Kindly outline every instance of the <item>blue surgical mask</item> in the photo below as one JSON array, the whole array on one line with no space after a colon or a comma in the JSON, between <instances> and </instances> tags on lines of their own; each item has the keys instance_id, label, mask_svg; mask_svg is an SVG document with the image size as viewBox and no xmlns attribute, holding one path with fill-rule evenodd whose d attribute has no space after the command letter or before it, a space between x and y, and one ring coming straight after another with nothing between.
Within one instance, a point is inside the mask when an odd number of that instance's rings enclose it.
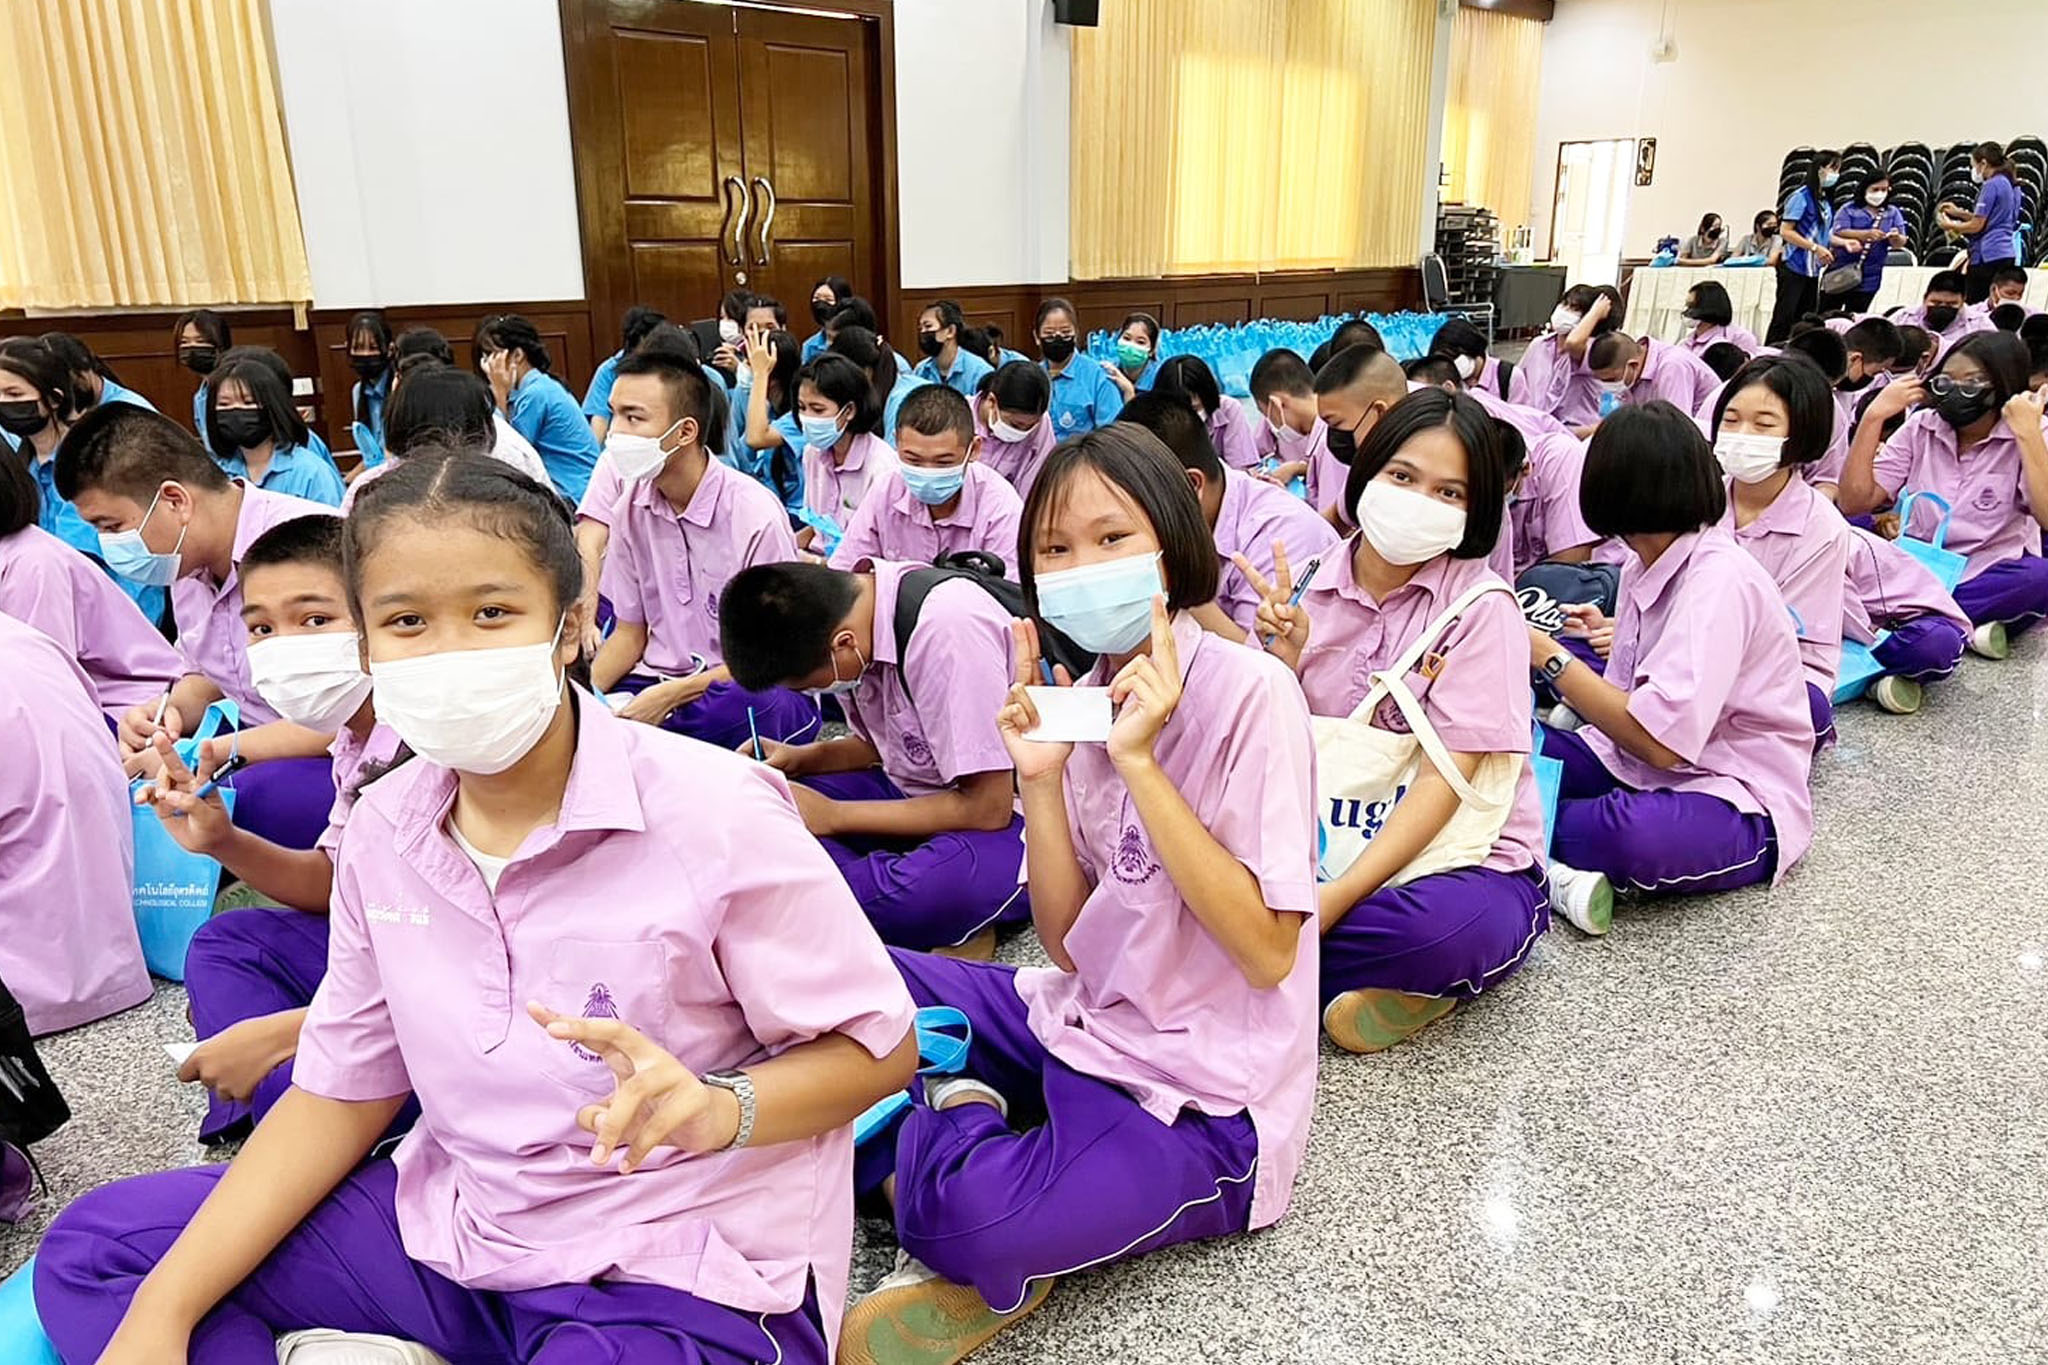
<instances>
[{"instance_id":1,"label":"blue surgical mask","mask_svg":"<svg viewBox=\"0 0 2048 1365\"><path fill-rule=\"evenodd\" d=\"M1040 617L1084 649L1097 654L1120 654L1135 649L1151 632L1151 600L1166 593L1159 565L1160 555L1156 553L1124 557L1078 568L1037 575L1034 583Z\"/></svg>"},{"instance_id":2,"label":"blue surgical mask","mask_svg":"<svg viewBox=\"0 0 2048 1365\"><path fill-rule=\"evenodd\" d=\"M966 466L964 462L959 465L935 469L928 469L904 465L899 465L899 471L907 489L923 504L934 507L940 506L959 495L964 485Z\"/></svg>"},{"instance_id":3,"label":"blue surgical mask","mask_svg":"<svg viewBox=\"0 0 2048 1365\"><path fill-rule=\"evenodd\" d=\"M843 434L843 428L839 416L829 417L804 417L800 419L800 426L807 445L822 450L835 446Z\"/></svg>"},{"instance_id":4,"label":"blue surgical mask","mask_svg":"<svg viewBox=\"0 0 2048 1365\"><path fill-rule=\"evenodd\" d=\"M860 662L860 667L851 678L842 679L839 675L836 647L828 658L833 671L833 682L819 691L824 695L845 695L857 689L870 663L856 645L849 642L848 647L852 648Z\"/></svg>"},{"instance_id":5,"label":"blue surgical mask","mask_svg":"<svg viewBox=\"0 0 2048 1365\"><path fill-rule=\"evenodd\" d=\"M142 528L147 524L161 497L160 490L137 526L130 530L112 533L101 531L98 535L101 556L110 570L120 577L151 587L167 587L178 579L180 569L180 551L188 528L181 528L178 540L172 551L165 553L152 552L144 542Z\"/></svg>"}]
</instances>

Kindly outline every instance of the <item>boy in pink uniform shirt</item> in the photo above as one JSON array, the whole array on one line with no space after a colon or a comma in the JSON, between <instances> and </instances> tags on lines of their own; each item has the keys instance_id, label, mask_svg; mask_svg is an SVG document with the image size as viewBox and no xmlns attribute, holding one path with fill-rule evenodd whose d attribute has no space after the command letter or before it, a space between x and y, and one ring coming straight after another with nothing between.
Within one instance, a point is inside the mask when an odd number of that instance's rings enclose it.
<instances>
[{"instance_id":1,"label":"boy in pink uniform shirt","mask_svg":"<svg viewBox=\"0 0 2048 1365\"><path fill-rule=\"evenodd\" d=\"M1325 425L1324 437L1328 455L1345 478L1358 447L1385 412L1409 393L1408 382L1400 364L1383 350L1360 343L1331 354L1314 378L1317 413ZM1340 530L1347 529L1350 513L1344 506L1340 487L1319 490L1318 510Z\"/></svg>"},{"instance_id":2,"label":"boy in pink uniform shirt","mask_svg":"<svg viewBox=\"0 0 2048 1365\"><path fill-rule=\"evenodd\" d=\"M1306 1142L1316 1063L1314 758L1308 717L1297 683L1280 662L1201 630L1186 610L1214 598L1217 562L1180 468L1150 433L1121 422L1061 444L1025 508L1024 593L1045 621L1103 658L1083 684L1108 686L1116 715L1106 742L1040 742L1028 687L1044 684L1034 626L1016 623L1012 690L998 720L1022 789L1033 919L1054 967L1024 970L895 951L897 965L920 1004L960 1007L975 1028L967 1075L939 1084L859 1153L860 1187L889 1194L904 1258L895 1272L848 1313L841 1362L955 1362L1043 1300L1056 1276L1185 1241L1265 1227L1284 1214Z\"/></svg>"},{"instance_id":3,"label":"boy in pink uniform shirt","mask_svg":"<svg viewBox=\"0 0 2048 1365\"><path fill-rule=\"evenodd\" d=\"M125 403L92 411L72 429L56 457L58 490L98 532L108 566L135 581L168 587L185 673L163 695L132 707L118 721L125 767L152 777L158 766L151 746L159 729L175 740L198 723L209 704L225 695L240 708L239 750L251 764L233 777L240 827L287 847L310 848L324 828L333 793L325 736L282 724L250 682L237 565L251 543L275 524L305 515L335 515L331 507L230 480L192 435L159 414ZM157 704L168 697L158 724Z\"/></svg>"},{"instance_id":4,"label":"boy in pink uniform shirt","mask_svg":"<svg viewBox=\"0 0 2048 1365\"><path fill-rule=\"evenodd\" d=\"M1208 364L1195 355L1178 355L1161 362L1149 391L1188 404L1203 422L1216 452L1228 468L1248 471L1259 469L1261 463L1256 436L1258 425L1244 406L1226 396Z\"/></svg>"},{"instance_id":5,"label":"boy in pink uniform shirt","mask_svg":"<svg viewBox=\"0 0 2048 1365\"><path fill-rule=\"evenodd\" d=\"M1403 794L1358 859L1320 887L1322 1023L1333 1041L1354 1052L1390 1047L1517 970L1548 923L1542 807L1531 767L1532 697L1527 674L1527 629L1514 595L1486 566L1490 543L1501 526L1506 479L1496 440L1506 428L1465 396L1426 391L1398 403L1375 428L1352 465L1349 491L1361 532L1311 578L1298 606L1289 604L1294 584L1287 576L1257 579L1265 590L1254 638L1295 670L1312 714L1348 718L1368 695L1373 673L1389 669L1471 587L1497 584L1441 631L1407 681L1464 777L1492 756L1505 755L1517 768L1511 812L1484 862L1391 884L1457 811L1459 797L1432 767ZM1374 727L1406 733L1408 724L1390 698L1371 717Z\"/></svg>"},{"instance_id":6,"label":"boy in pink uniform shirt","mask_svg":"<svg viewBox=\"0 0 2048 1365\"><path fill-rule=\"evenodd\" d=\"M496 461L411 457L368 492L348 522L350 582L380 712L418 756L364 793L336 850L331 964L302 1030L292 1085L231 1165L146 1176L89 1194L61 1215L37 1255L36 1304L65 1358L273 1365L277 1334L320 1328L407 1338L454 1360L825 1363L846 1285L852 1226L850 1119L912 1077L911 1003L833 869L802 827L780 776L736 756L618 719L564 676L577 662L582 571L568 517L553 494ZM391 1160L360 1163L411 1092L424 1111Z\"/></svg>"},{"instance_id":7,"label":"boy in pink uniform shirt","mask_svg":"<svg viewBox=\"0 0 2048 1365\"><path fill-rule=\"evenodd\" d=\"M1581 502L1590 527L1629 546L1604 677L1542 631L1530 631L1530 662L1587 725L1578 732L1544 730L1543 752L1566 763L1551 849L1554 905L1584 931L1605 932L1612 905L1558 894L1559 870L1599 872L1616 885L1644 895L1699 894L1781 879L1812 842L1813 819L1809 775L1814 735L1792 619L1772 578L1717 524L1726 508L1726 493L1713 452L1691 417L1666 403L1623 409L1604 421L1589 446Z\"/></svg>"},{"instance_id":8,"label":"boy in pink uniform shirt","mask_svg":"<svg viewBox=\"0 0 2048 1365\"><path fill-rule=\"evenodd\" d=\"M617 367L606 450L628 482L613 512L601 584L615 614L615 626L591 665L592 681L601 692L632 694L618 712L629 720L655 725L728 749L754 734L781 741L813 733L821 721L814 702L784 688L755 693L734 684L719 647L718 599L733 576L753 564L793 560L799 557L784 509L764 487L713 458L704 445L710 398L702 369L663 352L628 355Z\"/></svg>"},{"instance_id":9,"label":"boy in pink uniform shirt","mask_svg":"<svg viewBox=\"0 0 2048 1365\"><path fill-rule=\"evenodd\" d=\"M10 737L6 762L0 765L0 864L0 976L23 1007L30 1035L48 1034L97 1020L149 999L151 988L132 911L134 854L127 788L86 675L68 653L48 636L0 612L0 718Z\"/></svg>"},{"instance_id":10,"label":"boy in pink uniform shirt","mask_svg":"<svg viewBox=\"0 0 2048 1365\"><path fill-rule=\"evenodd\" d=\"M1624 405L1639 405L1659 400L1668 402L1689 413L1697 411L1722 386L1719 376L1692 352L1651 337L1635 338L1618 331L1600 337L1589 348L1587 366L1606 393L1616 395Z\"/></svg>"},{"instance_id":11,"label":"boy in pink uniform shirt","mask_svg":"<svg viewBox=\"0 0 2048 1365\"><path fill-rule=\"evenodd\" d=\"M1711 433L1717 459L1728 480L1728 507L1718 523L1771 575L1794 619L1817 747L1829 742L1834 730L1832 695L1839 674L1850 529L1832 503L1796 474L1825 455L1835 413L1826 376L1804 356L1791 353L1754 358L1737 373L1714 412Z\"/></svg>"},{"instance_id":12,"label":"boy in pink uniform shirt","mask_svg":"<svg viewBox=\"0 0 2048 1365\"><path fill-rule=\"evenodd\" d=\"M0 612L30 625L55 641L89 678L96 702L112 724L133 707L152 703L187 671L179 654L147 620L133 602L98 565L39 526L40 493L24 459L0 457Z\"/></svg>"},{"instance_id":13,"label":"boy in pink uniform shirt","mask_svg":"<svg viewBox=\"0 0 2048 1365\"><path fill-rule=\"evenodd\" d=\"M1264 422L1254 434L1262 478L1289 489L1297 478L1304 480L1308 505L1320 513L1339 500L1346 470L1328 451L1326 427L1318 413L1314 390L1314 377L1305 360L1292 351L1280 347L1261 357L1252 368L1249 385Z\"/></svg>"},{"instance_id":14,"label":"boy in pink uniform shirt","mask_svg":"<svg viewBox=\"0 0 2048 1365\"><path fill-rule=\"evenodd\" d=\"M1050 401L1050 383L1043 368L1026 361L1011 361L989 376L974 401L976 432L982 443L981 461L1011 484L1021 499L1028 498L1032 482L1058 440L1054 426L1046 420Z\"/></svg>"},{"instance_id":15,"label":"boy in pink uniform shirt","mask_svg":"<svg viewBox=\"0 0 2048 1365\"><path fill-rule=\"evenodd\" d=\"M899 410L896 434L899 464L871 485L829 562L842 570L871 557L911 563L934 563L942 556L977 550L997 557L1013 579L1021 498L1008 482L979 460L981 452L969 401L949 387L932 384L908 395Z\"/></svg>"},{"instance_id":16,"label":"boy in pink uniform shirt","mask_svg":"<svg viewBox=\"0 0 2048 1365\"><path fill-rule=\"evenodd\" d=\"M982 587L946 570L863 560L846 572L799 564L762 566L740 575L727 592L722 627L727 659L744 682L839 691L852 736L802 745L764 744L756 756L802 782L793 792L808 827L819 836L885 943L915 949L953 950L986 959L993 951L997 926L1029 918L1029 899L1019 884L1023 823L1014 810L1010 767L993 719L1009 687L1010 613ZM915 601L908 639L899 634L907 592Z\"/></svg>"},{"instance_id":17,"label":"boy in pink uniform shirt","mask_svg":"<svg viewBox=\"0 0 2048 1365\"><path fill-rule=\"evenodd\" d=\"M2048 613L2048 561L2040 556L2042 527L2048 526L2048 441L2043 432L2044 395L2029 392L2027 348L2012 334L1993 331L1966 338L1946 355L1937 374L1924 383L1903 378L1886 387L1869 405L1857 429L1841 487L1842 513L1855 516L1882 510L1906 493L1931 492L1951 505L1946 547L1968 556L1954 599L1975 624L1970 648L1990 658L2005 658L2008 635L2026 630ZM1924 540L1932 536L1942 516L1939 507L1919 498L1906 531ZM1928 403L1885 441L1886 423L1921 402Z\"/></svg>"},{"instance_id":18,"label":"boy in pink uniform shirt","mask_svg":"<svg viewBox=\"0 0 2048 1365\"><path fill-rule=\"evenodd\" d=\"M1988 315L1965 306L1966 280L1962 272L1944 269L1930 277L1924 289L1922 305L1895 311L1890 320L1898 327L1923 327L1935 340L1937 361L1967 337L1977 332L1996 330Z\"/></svg>"},{"instance_id":19,"label":"boy in pink uniform shirt","mask_svg":"<svg viewBox=\"0 0 2048 1365\"><path fill-rule=\"evenodd\" d=\"M1866 317L1857 320L1840 333L1844 348L1844 373L1834 384L1834 396L1840 415L1839 429L1844 433L1844 454L1849 433L1853 433L1861 409L1890 379L1892 369L1898 365L1902 348L1899 329L1884 318Z\"/></svg>"},{"instance_id":20,"label":"boy in pink uniform shirt","mask_svg":"<svg viewBox=\"0 0 2048 1365\"><path fill-rule=\"evenodd\" d=\"M1511 488L1507 533L1512 537L1514 578L1540 563L1587 563L1600 538L1586 526L1578 501L1585 458L1585 443L1566 431L1545 433L1527 441L1527 453L1520 477Z\"/></svg>"},{"instance_id":21,"label":"boy in pink uniform shirt","mask_svg":"<svg viewBox=\"0 0 2048 1365\"><path fill-rule=\"evenodd\" d=\"M844 356L826 353L799 370L795 410L806 444L803 455L805 505L812 514L828 518L844 531L871 487L881 482L896 465L895 453L879 434L884 411L864 370ZM801 548L812 549L817 528L806 527L796 540Z\"/></svg>"},{"instance_id":22,"label":"boy in pink uniform shirt","mask_svg":"<svg viewBox=\"0 0 2048 1365\"><path fill-rule=\"evenodd\" d=\"M1601 385L1586 366L1587 351L1595 338L1613 332L1621 322L1623 310L1618 292L1607 286L1580 285L1567 290L1551 317L1549 330L1530 342L1511 379L1508 398L1514 403L1553 416L1575 431L1589 427L1600 419Z\"/></svg>"}]
</instances>

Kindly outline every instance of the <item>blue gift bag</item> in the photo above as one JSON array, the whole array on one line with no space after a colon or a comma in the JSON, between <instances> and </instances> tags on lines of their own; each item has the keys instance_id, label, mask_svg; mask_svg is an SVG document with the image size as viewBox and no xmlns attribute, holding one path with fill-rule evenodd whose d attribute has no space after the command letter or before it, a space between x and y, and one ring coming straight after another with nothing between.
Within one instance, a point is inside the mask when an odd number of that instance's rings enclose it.
<instances>
[{"instance_id":1,"label":"blue gift bag","mask_svg":"<svg viewBox=\"0 0 2048 1365\"><path fill-rule=\"evenodd\" d=\"M1940 510L1940 518L1931 539L1923 540L1903 532L1895 543L1930 569L1951 595L1962 579L1967 563L1967 557L1945 547L1952 510L1951 505L1938 495L1926 492L1908 493L1898 504L1902 528L1910 527L1915 502L1923 498Z\"/></svg>"},{"instance_id":2,"label":"blue gift bag","mask_svg":"<svg viewBox=\"0 0 2048 1365\"><path fill-rule=\"evenodd\" d=\"M915 1018L920 1060L918 1075L955 1075L963 1070L972 1040L972 1026L963 1012L953 1007L937 1006L917 1009ZM854 1120L855 1145L865 1143L912 1103L908 1090L896 1092L878 1101Z\"/></svg>"},{"instance_id":3,"label":"blue gift bag","mask_svg":"<svg viewBox=\"0 0 2048 1365\"><path fill-rule=\"evenodd\" d=\"M380 442L367 424L357 421L352 424L352 433L355 445L365 468L371 468L381 465L385 459L385 453Z\"/></svg>"},{"instance_id":4,"label":"blue gift bag","mask_svg":"<svg viewBox=\"0 0 2048 1365\"><path fill-rule=\"evenodd\" d=\"M814 511L806 506L793 509L795 517L816 533L811 549L827 559L835 552L844 534L844 529L834 517Z\"/></svg>"},{"instance_id":5,"label":"blue gift bag","mask_svg":"<svg viewBox=\"0 0 2048 1365\"><path fill-rule=\"evenodd\" d=\"M61 1360L41 1327L32 1292L34 1261L33 1257L0 1285L0 1359L11 1365L63 1365Z\"/></svg>"},{"instance_id":6,"label":"blue gift bag","mask_svg":"<svg viewBox=\"0 0 2048 1365\"><path fill-rule=\"evenodd\" d=\"M1546 853L1551 844L1561 791L1564 769L1564 761L1545 756L1542 751L1543 729L1539 722L1532 727L1532 750L1530 758L1531 769L1536 779L1544 820L1543 839Z\"/></svg>"},{"instance_id":7,"label":"blue gift bag","mask_svg":"<svg viewBox=\"0 0 2048 1365\"><path fill-rule=\"evenodd\" d=\"M1832 696L1833 703L1838 706L1863 696L1877 679L1884 675L1884 669L1875 659L1871 647L1845 638L1841 647L1841 657L1837 680ZM1888 636L1889 632L1879 632L1878 643Z\"/></svg>"},{"instance_id":8,"label":"blue gift bag","mask_svg":"<svg viewBox=\"0 0 2048 1365\"><path fill-rule=\"evenodd\" d=\"M146 963L154 975L182 982L186 955L192 936L211 913L221 874L220 864L212 858L186 850L173 838L152 806L134 806L132 812L135 851L134 882L134 909ZM179 757L188 767L197 763L200 743L239 721L239 710L232 701L223 700L210 706L194 734L175 745ZM225 785L218 792L232 814L235 792Z\"/></svg>"}]
</instances>

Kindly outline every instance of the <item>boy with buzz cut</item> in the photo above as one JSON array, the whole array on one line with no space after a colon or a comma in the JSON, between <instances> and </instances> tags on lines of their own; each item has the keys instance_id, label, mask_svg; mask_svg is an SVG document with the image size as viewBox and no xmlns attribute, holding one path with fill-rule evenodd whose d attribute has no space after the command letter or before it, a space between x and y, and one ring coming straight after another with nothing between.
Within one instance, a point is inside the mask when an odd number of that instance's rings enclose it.
<instances>
[{"instance_id":1,"label":"boy with buzz cut","mask_svg":"<svg viewBox=\"0 0 2048 1365\"><path fill-rule=\"evenodd\" d=\"M985 958L993 952L996 925L1029 919L1029 896L1020 881L1023 821L1014 808L1011 761L995 722L1013 681L1012 612L968 573L864 560L847 572L812 564L778 563L747 569L728 587L720 615L725 659L741 686L825 689L840 693L851 736L805 745L766 744L754 755L796 779L791 789L807 825L829 851L886 944Z\"/></svg>"},{"instance_id":2,"label":"boy with buzz cut","mask_svg":"<svg viewBox=\"0 0 2048 1365\"><path fill-rule=\"evenodd\" d=\"M1304 478L1309 505L1321 513L1340 500L1348 470L1328 450L1326 426L1318 412L1313 374L1305 360L1292 350L1277 348L1263 355L1250 372L1249 386L1264 423L1255 437L1255 448L1267 467L1262 477L1286 488L1297 478Z\"/></svg>"},{"instance_id":3,"label":"boy with buzz cut","mask_svg":"<svg viewBox=\"0 0 2048 1365\"><path fill-rule=\"evenodd\" d=\"M949 387L935 383L910 393L902 403L894 436L899 463L870 485L829 562L832 567L846 569L866 558L929 564L946 555L979 550L1004 562L1007 576L1014 580L1022 500L1012 485L981 460L981 444L969 401Z\"/></svg>"}]
</instances>

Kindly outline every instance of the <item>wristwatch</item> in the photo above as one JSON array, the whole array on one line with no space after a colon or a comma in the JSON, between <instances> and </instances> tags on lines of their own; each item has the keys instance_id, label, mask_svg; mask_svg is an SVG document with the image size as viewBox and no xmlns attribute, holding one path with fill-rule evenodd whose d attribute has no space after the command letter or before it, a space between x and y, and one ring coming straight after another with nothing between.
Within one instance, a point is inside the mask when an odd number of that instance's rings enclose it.
<instances>
[{"instance_id":1,"label":"wristwatch","mask_svg":"<svg viewBox=\"0 0 2048 1365\"><path fill-rule=\"evenodd\" d=\"M1540 670L1542 678L1545 682L1554 684L1569 666L1573 657L1569 652L1561 650L1543 664Z\"/></svg>"},{"instance_id":2,"label":"wristwatch","mask_svg":"<svg viewBox=\"0 0 2048 1365\"><path fill-rule=\"evenodd\" d=\"M739 1123L733 1138L724 1150L733 1150L745 1147L751 1138L756 1120L756 1097L753 1081L744 1070L728 1069L708 1072L700 1078L704 1084L729 1091L734 1095L739 1107Z\"/></svg>"}]
</instances>

